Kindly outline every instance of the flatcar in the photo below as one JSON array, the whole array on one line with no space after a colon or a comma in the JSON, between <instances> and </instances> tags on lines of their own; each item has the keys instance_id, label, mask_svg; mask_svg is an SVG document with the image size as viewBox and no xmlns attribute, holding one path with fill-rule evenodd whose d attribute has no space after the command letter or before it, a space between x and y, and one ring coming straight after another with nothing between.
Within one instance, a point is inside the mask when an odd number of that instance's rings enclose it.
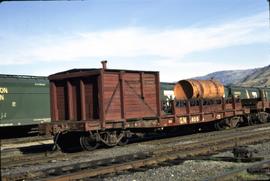
<instances>
[{"instance_id":1,"label":"flatcar","mask_svg":"<svg viewBox=\"0 0 270 181\"><path fill-rule=\"evenodd\" d=\"M0 74L0 121L1 137L3 137L10 133L14 135L19 133L13 130L20 130L31 131L32 128L37 127L38 124L46 122L50 122L50 111L49 82L47 77L37 76L15 75L8 75Z\"/></svg>"},{"instance_id":2,"label":"flatcar","mask_svg":"<svg viewBox=\"0 0 270 181\"><path fill-rule=\"evenodd\" d=\"M133 133L173 128L185 125L204 124L214 122L218 128L234 127L250 118L251 108L242 105L241 99L233 97L224 98L225 89L219 82L211 80L207 81L185 81L179 82L174 86L173 95L171 91L172 84L160 83L159 76L159 72L153 71L121 70L111 69L107 69L106 62L102 62L104 68L96 69L74 69L54 74L48 77L50 82L51 109L52 123L40 124L40 132L46 134L53 134L55 139L55 143L61 148L65 147L65 143L70 142L70 138L77 137L83 149L89 150L96 149L101 143L110 146L126 144L128 139ZM258 102L263 102L263 109L269 115L269 99L262 97ZM162 97L163 92L166 91L167 95ZM181 99L181 94L187 98ZM180 87L181 83L186 86Z\"/></svg>"},{"instance_id":3,"label":"flatcar","mask_svg":"<svg viewBox=\"0 0 270 181\"><path fill-rule=\"evenodd\" d=\"M243 87L233 86L229 86L227 87L226 88L225 94L228 98L229 97L239 98L240 99L243 106L249 108L251 113L250 114L248 119L248 123L250 124L259 123L264 123L268 121L269 119L270 107L269 103L270 99L270 88L264 87L259 88L257 87Z\"/></svg>"}]
</instances>

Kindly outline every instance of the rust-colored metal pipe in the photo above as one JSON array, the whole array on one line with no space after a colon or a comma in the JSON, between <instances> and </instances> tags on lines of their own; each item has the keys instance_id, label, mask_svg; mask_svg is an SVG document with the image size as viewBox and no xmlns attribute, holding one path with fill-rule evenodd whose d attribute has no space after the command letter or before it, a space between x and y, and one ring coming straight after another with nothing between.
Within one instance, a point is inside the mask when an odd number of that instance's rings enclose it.
<instances>
[{"instance_id":1,"label":"rust-colored metal pipe","mask_svg":"<svg viewBox=\"0 0 270 181\"><path fill-rule=\"evenodd\" d=\"M105 69L103 70L107 69L107 60L103 60L105 61L101 61L102 67L102 69Z\"/></svg>"},{"instance_id":2,"label":"rust-colored metal pipe","mask_svg":"<svg viewBox=\"0 0 270 181\"><path fill-rule=\"evenodd\" d=\"M223 97L224 93L224 86L217 80L197 80L191 79L189 80L182 80L176 83L176 84L174 87L174 92L176 99L180 100L196 98L214 98Z\"/></svg>"}]
</instances>

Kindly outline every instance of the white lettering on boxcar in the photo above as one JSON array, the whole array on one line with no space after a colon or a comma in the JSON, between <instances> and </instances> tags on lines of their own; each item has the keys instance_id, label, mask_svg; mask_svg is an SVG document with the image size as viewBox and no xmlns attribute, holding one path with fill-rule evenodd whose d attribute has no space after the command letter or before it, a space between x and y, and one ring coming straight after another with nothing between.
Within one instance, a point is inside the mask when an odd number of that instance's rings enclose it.
<instances>
[{"instance_id":1,"label":"white lettering on boxcar","mask_svg":"<svg viewBox=\"0 0 270 181\"><path fill-rule=\"evenodd\" d=\"M38 86L46 86L46 84L44 83L36 83L33 85Z\"/></svg>"},{"instance_id":2,"label":"white lettering on boxcar","mask_svg":"<svg viewBox=\"0 0 270 181\"><path fill-rule=\"evenodd\" d=\"M8 126L12 126L14 124L12 123L6 123L4 124L0 124L0 127Z\"/></svg>"},{"instance_id":3,"label":"white lettering on boxcar","mask_svg":"<svg viewBox=\"0 0 270 181\"><path fill-rule=\"evenodd\" d=\"M14 107L16 107L16 101L12 101L12 102L11 106Z\"/></svg>"},{"instance_id":4,"label":"white lettering on boxcar","mask_svg":"<svg viewBox=\"0 0 270 181\"><path fill-rule=\"evenodd\" d=\"M187 124L187 117L180 117L179 120L179 124Z\"/></svg>"},{"instance_id":5,"label":"white lettering on boxcar","mask_svg":"<svg viewBox=\"0 0 270 181\"><path fill-rule=\"evenodd\" d=\"M200 120L199 116L192 116L191 119L191 123L196 123L200 122Z\"/></svg>"},{"instance_id":6,"label":"white lettering on boxcar","mask_svg":"<svg viewBox=\"0 0 270 181\"><path fill-rule=\"evenodd\" d=\"M0 87L0 93L3 94L7 94L8 92L8 88L4 87Z\"/></svg>"},{"instance_id":7,"label":"white lettering on boxcar","mask_svg":"<svg viewBox=\"0 0 270 181\"><path fill-rule=\"evenodd\" d=\"M34 121L41 122L41 123L46 122L50 122L52 120L49 118L36 118L32 120Z\"/></svg>"},{"instance_id":8,"label":"white lettering on boxcar","mask_svg":"<svg viewBox=\"0 0 270 181\"><path fill-rule=\"evenodd\" d=\"M1 112L0 116L0 120L5 119L3 118L7 118L7 113L3 112Z\"/></svg>"},{"instance_id":9,"label":"white lettering on boxcar","mask_svg":"<svg viewBox=\"0 0 270 181\"><path fill-rule=\"evenodd\" d=\"M0 101L4 101L4 95L1 95L0 93Z\"/></svg>"}]
</instances>

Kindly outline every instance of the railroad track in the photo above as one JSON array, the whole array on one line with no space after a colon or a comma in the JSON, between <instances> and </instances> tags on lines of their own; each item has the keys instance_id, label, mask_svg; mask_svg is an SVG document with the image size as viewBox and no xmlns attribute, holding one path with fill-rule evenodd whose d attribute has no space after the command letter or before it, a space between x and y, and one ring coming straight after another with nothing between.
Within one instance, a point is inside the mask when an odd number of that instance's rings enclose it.
<instances>
[{"instance_id":1,"label":"railroad track","mask_svg":"<svg viewBox=\"0 0 270 181\"><path fill-rule=\"evenodd\" d=\"M21 154L13 155L16 154L13 149L7 151L6 149L7 153L3 152L1 156L1 160L2 168L5 168L24 165L22 164L32 165L44 163L52 161L65 160L70 159L68 160L75 159L81 157L82 152L70 153L66 154L59 151L51 152L52 145L42 145L47 147L42 149L43 151L39 153ZM200 133L191 135L182 136L166 138L158 140L154 140L143 142L144 145L151 145L156 146L163 147L163 145L183 145L191 143L195 143L199 142L202 137L205 139L209 137L213 137L213 136L217 139L223 138L224 134L228 134L232 136L236 136L244 132L248 132L253 129L270 129L270 124L263 124L250 127L241 127L241 128L222 131L218 131L204 133ZM91 152L84 151L83 154L87 157L91 157L94 153L98 153L106 149L99 149ZM140 142L134 142L136 143L126 146L135 146L142 143ZM24 148L30 150L33 148ZM152 151L151 149L146 151ZM116 148L111 148L112 150Z\"/></svg>"},{"instance_id":2,"label":"railroad track","mask_svg":"<svg viewBox=\"0 0 270 181\"><path fill-rule=\"evenodd\" d=\"M156 165L169 161L180 159L183 160L196 156L213 154L220 151L233 148L235 146L245 145L263 141L270 141L269 123L261 127L256 126L252 127L239 129L235 132L231 130L218 132L205 137L201 135L196 141L184 144L175 144L161 148L151 150L144 152L116 157L90 161L78 162L63 166L63 165L40 170L36 170L26 173L19 173L4 174L2 180L10 180L23 179L34 180L38 179L59 180L73 180L99 176L100 175L108 174L145 167ZM183 139L189 139L187 137ZM168 142L169 140L164 139Z\"/></svg>"},{"instance_id":3,"label":"railroad track","mask_svg":"<svg viewBox=\"0 0 270 181\"><path fill-rule=\"evenodd\" d=\"M51 136L36 136L32 137L21 138L7 139L1 139L1 159L3 155L5 156L9 154L10 153L12 153L11 156L20 155L21 155L26 152L32 152L36 150L37 151L41 151L43 146L46 145L53 144L53 141Z\"/></svg>"},{"instance_id":4,"label":"railroad track","mask_svg":"<svg viewBox=\"0 0 270 181\"><path fill-rule=\"evenodd\" d=\"M11 143L2 144L1 147L1 161L4 159L10 159L10 161L14 160L18 160L18 159L23 157L27 157L27 155L34 155L39 153L43 153L47 151L52 149L53 145L53 141L51 137L38 137L40 138L28 139L21 140L17 143ZM15 140L11 141L13 142Z\"/></svg>"},{"instance_id":5,"label":"railroad track","mask_svg":"<svg viewBox=\"0 0 270 181\"><path fill-rule=\"evenodd\" d=\"M265 174L270 176L270 160L265 160L258 163L252 164L251 166L247 166L243 168L237 169L212 178L209 178L206 180L211 181L227 181L236 180L237 177L240 178L242 173L247 174L252 174L250 175L258 174L260 175Z\"/></svg>"},{"instance_id":6,"label":"railroad track","mask_svg":"<svg viewBox=\"0 0 270 181\"><path fill-rule=\"evenodd\" d=\"M47 140L51 138L50 136L33 136L31 137L15 138L5 139L1 139L1 146L8 144L13 144L24 143L36 141L40 141Z\"/></svg>"},{"instance_id":7,"label":"railroad track","mask_svg":"<svg viewBox=\"0 0 270 181\"><path fill-rule=\"evenodd\" d=\"M19 138L11 139L7 139L1 140L1 158L16 157L16 160L18 160L17 156L18 157L28 157L25 155L35 156L33 157L37 156L37 154L33 155L30 153L37 152L44 152L40 154L40 156L44 157L44 153L49 151L51 150L47 148L51 148L53 143L53 138L50 136L34 136L36 137ZM143 138L135 139L131 142L133 143L145 141L151 141L151 144L166 144L172 142L179 139L179 136L182 136L181 141L191 140L191 133L184 133L186 134L174 135L165 137L163 136L158 136ZM192 137L192 138L196 139L201 136L202 133L205 136L212 136L210 135L216 134L216 130L211 132L207 132L201 133L201 132L194 134L193 132ZM251 128L247 127L240 127L242 128L231 129L230 132L236 132L248 130ZM253 127L258 129L263 128L267 126L267 124L261 124L253 126ZM187 136L187 139L184 138ZM8 154L11 153L13 154Z\"/></svg>"}]
</instances>

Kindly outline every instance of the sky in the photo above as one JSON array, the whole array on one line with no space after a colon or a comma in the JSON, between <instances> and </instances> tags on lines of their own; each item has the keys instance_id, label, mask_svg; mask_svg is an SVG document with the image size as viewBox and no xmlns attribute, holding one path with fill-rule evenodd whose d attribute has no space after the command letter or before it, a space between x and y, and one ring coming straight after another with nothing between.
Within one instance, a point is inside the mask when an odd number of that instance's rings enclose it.
<instances>
[{"instance_id":1,"label":"sky","mask_svg":"<svg viewBox=\"0 0 270 181\"><path fill-rule=\"evenodd\" d=\"M101 60L108 60L108 68L121 69L160 71L161 81L174 81L204 75L216 71L225 70L246 69L266 66L270 64L270 44L268 4L267 0L131 0L90 0L88 1L72 1L4 2L0 3L0 74L48 75L74 68L101 68Z\"/></svg>"}]
</instances>

